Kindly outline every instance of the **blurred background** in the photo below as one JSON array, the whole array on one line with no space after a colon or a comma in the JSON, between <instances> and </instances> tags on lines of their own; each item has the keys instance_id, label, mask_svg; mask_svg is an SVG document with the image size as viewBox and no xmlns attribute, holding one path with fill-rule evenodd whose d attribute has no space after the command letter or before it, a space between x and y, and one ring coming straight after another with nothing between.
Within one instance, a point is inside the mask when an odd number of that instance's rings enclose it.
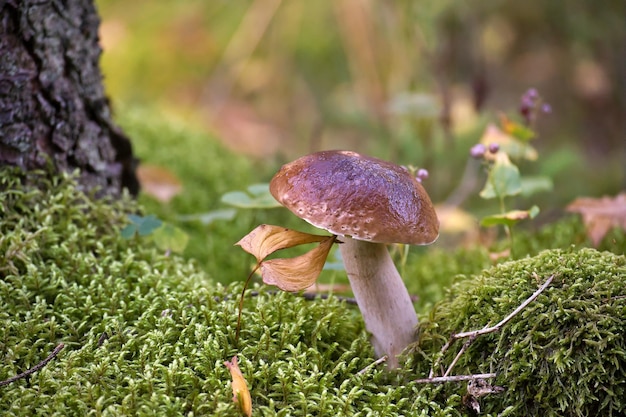
<instances>
[{"instance_id":1,"label":"blurred background","mask_svg":"<svg viewBox=\"0 0 626 417\"><path fill-rule=\"evenodd\" d=\"M232 150L276 164L314 150L346 148L429 169L435 201L444 199L457 184L470 144L478 141L487 122L495 120L499 112L515 112L521 95L529 88L536 88L553 110L538 122L539 139L534 143L543 157L537 168L552 176L557 184L562 174L561 204L580 194L614 194L625 185L626 145L626 32L624 1L613 0L601 2L528 0L523 2L483 1L396 1L344 0L312 2L271 0L187 1L101 0L97 2L102 19L101 37L106 88L115 105L150 105L205 130Z\"/></svg>"},{"instance_id":2,"label":"blurred background","mask_svg":"<svg viewBox=\"0 0 626 417\"><path fill-rule=\"evenodd\" d=\"M497 202L477 197L485 181L485 171L467 156L471 147L481 140L488 125L501 123L502 114L521 124L520 97L534 88L551 111L539 114L532 126L538 136L531 142L539 157L532 161L516 161L524 176L550 177L554 185L530 196L516 196L509 207L527 209L535 203L542 209L538 218L521 226L534 230L564 217L564 208L578 196L614 196L626 188L626 2L615 0L592 2L588 0L463 1L369 0L297 1L265 0L151 1L96 0L101 17L102 68L117 120L128 134L143 165L157 164L157 188L163 189L170 172L177 195L170 200L143 194L141 201L146 211L182 226L192 239L184 252L223 282L243 279L251 268L251 257L231 245L261 222L308 230L284 209L228 212L220 196L255 183L267 183L281 164L312 151L342 148L429 170L430 176L424 183L442 218L447 215L442 207L464 209L457 215L459 235L453 221L443 223L445 231L435 246L444 254L419 271L420 262L408 262L417 276L432 274L433 268L443 268L440 277L481 269L489 260L484 253L444 258L446 246L483 247L494 241L493 228L477 232L479 217L497 212ZM546 247L558 247L555 231L547 230L542 246L517 251L521 256ZM560 230L583 230L580 223L564 222ZM419 258L423 248L416 248L410 254ZM565 237L560 244L566 248L573 240ZM195 224L179 222L184 218L197 219Z\"/></svg>"}]
</instances>

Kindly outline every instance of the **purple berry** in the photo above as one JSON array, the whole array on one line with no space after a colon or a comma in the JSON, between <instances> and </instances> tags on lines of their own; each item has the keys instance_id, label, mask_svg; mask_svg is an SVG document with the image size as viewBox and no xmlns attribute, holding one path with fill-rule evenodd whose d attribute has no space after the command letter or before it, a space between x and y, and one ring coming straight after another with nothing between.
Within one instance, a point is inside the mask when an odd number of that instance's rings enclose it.
<instances>
[{"instance_id":1,"label":"purple berry","mask_svg":"<svg viewBox=\"0 0 626 417\"><path fill-rule=\"evenodd\" d=\"M529 88L525 94L530 100L534 100L534 99L538 98L538 93L536 89L534 88Z\"/></svg>"},{"instance_id":2,"label":"purple berry","mask_svg":"<svg viewBox=\"0 0 626 417\"><path fill-rule=\"evenodd\" d=\"M498 152L500 148L499 144L495 143L491 143L488 148L489 152L493 154L497 153Z\"/></svg>"},{"instance_id":3,"label":"purple berry","mask_svg":"<svg viewBox=\"0 0 626 417\"><path fill-rule=\"evenodd\" d=\"M487 151L486 146L480 143L475 145L470 149L470 156L475 159L482 159Z\"/></svg>"},{"instance_id":4,"label":"purple berry","mask_svg":"<svg viewBox=\"0 0 626 417\"><path fill-rule=\"evenodd\" d=\"M419 182L421 182L424 180L428 179L429 175L429 172L425 169L422 168L418 170L416 174L416 177Z\"/></svg>"}]
</instances>

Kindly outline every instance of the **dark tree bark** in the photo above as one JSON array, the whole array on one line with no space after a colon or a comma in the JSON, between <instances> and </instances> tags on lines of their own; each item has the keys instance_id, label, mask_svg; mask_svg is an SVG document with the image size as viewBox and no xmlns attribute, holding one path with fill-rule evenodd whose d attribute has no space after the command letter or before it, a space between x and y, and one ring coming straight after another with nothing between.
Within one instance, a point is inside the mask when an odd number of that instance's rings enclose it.
<instances>
[{"instance_id":1,"label":"dark tree bark","mask_svg":"<svg viewBox=\"0 0 626 417\"><path fill-rule=\"evenodd\" d=\"M0 164L14 165L29 170L51 166L58 171L72 171L79 167L81 172L79 182L84 189L99 189L98 195L118 195L125 186L133 195L138 192L138 183L135 174L135 164L130 141L112 121L110 107L104 92L99 64L101 49L98 43L99 16L92 0L0 0Z\"/></svg>"}]
</instances>

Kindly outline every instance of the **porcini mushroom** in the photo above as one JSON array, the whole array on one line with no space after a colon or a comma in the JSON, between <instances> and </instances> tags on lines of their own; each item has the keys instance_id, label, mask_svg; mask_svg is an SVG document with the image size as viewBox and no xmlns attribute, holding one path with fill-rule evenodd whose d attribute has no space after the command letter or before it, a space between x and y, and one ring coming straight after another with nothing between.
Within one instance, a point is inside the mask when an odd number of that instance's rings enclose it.
<instances>
[{"instance_id":1,"label":"porcini mushroom","mask_svg":"<svg viewBox=\"0 0 626 417\"><path fill-rule=\"evenodd\" d=\"M390 368L398 367L398 356L413 340L418 321L411 298L387 250L387 244L398 243L417 245L429 244L437 240L439 223L430 198L418 180L407 169L385 161L348 151L324 151L305 156L283 166L270 182L270 191L274 198L300 218L341 238L340 250L351 287L378 356L388 355L387 363Z\"/></svg>"}]
</instances>

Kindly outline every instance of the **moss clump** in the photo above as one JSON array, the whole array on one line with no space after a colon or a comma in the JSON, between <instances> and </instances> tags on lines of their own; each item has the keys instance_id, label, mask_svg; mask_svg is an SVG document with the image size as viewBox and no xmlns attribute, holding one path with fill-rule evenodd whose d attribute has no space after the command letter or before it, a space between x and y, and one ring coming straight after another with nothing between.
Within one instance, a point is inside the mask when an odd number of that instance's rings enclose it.
<instances>
[{"instance_id":1,"label":"moss clump","mask_svg":"<svg viewBox=\"0 0 626 417\"><path fill-rule=\"evenodd\" d=\"M425 373L431 364L423 358L434 358L452 333L477 329L495 324L511 312L536 290L547 277L555 275L553 284L499 332L478 337L461 359L454 374L496 372L495 384L507 388L503 394L482 399L483 410L487 413L522 416L534 415L553 416L624 415L626 411L626 257L590 249L573 251L554 250L545 251L534 257L502 264L486 271L480 276L465 279L454 286L446 300L437 305L429 317L421 322L419 347L414 364L418 372ZM457 341L444 357L443 363L448 365L464 341ZM454 386L441 394L454 392Z\"/></svg>"},{"instance_id":2,"label":"moss clump","mask_svg":"<svg viewBox=\"0 0 626 417\"><path fill-rule=\"evenodd\" d=\"M255 415L355 415L359 412L371 415L454 415L459 402L458 395L439 403L431 401L438 389L398 384L396 379L376 368L363 377L355 374L373 361L371 348L356 310L334 299L311 302L287 293L271 294L258 287L260 295L246 300L240 341L235 342L235 327L240 284L228 287L212 284L204 274L180 258L163 256L139 240L123 241L119 232L124 223L125 213L136 209L130 202L94 201L77 191L71 178L48 180L40 174L29 174L37 189L22 186L12 171L0 170L0 302L0 381L12 377L38 364L61 343L66 344L62 352L39 372L0 388L0 407L3 416L42 415L76 416L93 415L188 415L239 416L231 399L230 375L223 363L237 353L243 373L250 384Z\"/></svg>"},{"instance_id":3,"label":"moss clump","mask_svg":"<svg viewBox=\"0 0 626 417\"><path fill-rule=\"evenodd\" d=\"M0 408L4 415L107 415L182 415L239 416L231 400L230 375L223 362L237 354L252 394L254 415L387 416L459 416L468 414L461 404L463 388L458 385L418 385L410 381L426 375L430 362L450 333L494 323L510 312L537 287L540 279L555 273L555 283L498 334L480 337L457 365L456 373L498 372L497 384L507 387L505 394L481 399L487 415L616 415L624 413L624 335L626 264L624 257L589 250L543 252L539 256L501 265L456 284L448 301L442 302L422 324L420 348L426 357L416 355L405 369L396 375L374 368L361 377L356 373L373 362L372 351L357 310L333 299L310 302L289 293L272 294L258 287L259 296L246 298L241 339L235 340L237 300L242 284L224 286L211 282L204 273L183 259L164 256L140 240L125 241L119 234L127 213L138 209L132 202L94 201L78 191L70 178L49 179L33 172L24 187L13 171L2 169L0 177L0 381L39 364L61 342L66 346L54 360L29 377L0 388Z\"/></svg>"}]
</instances>

